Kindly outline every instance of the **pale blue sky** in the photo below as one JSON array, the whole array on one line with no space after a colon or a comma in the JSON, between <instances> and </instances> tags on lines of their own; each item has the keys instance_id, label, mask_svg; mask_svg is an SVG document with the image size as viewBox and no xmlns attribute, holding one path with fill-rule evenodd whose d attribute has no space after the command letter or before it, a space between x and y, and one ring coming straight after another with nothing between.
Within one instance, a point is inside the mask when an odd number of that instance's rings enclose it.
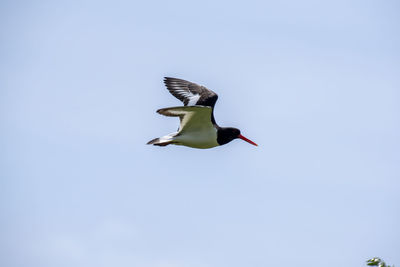
<instances>
[{"instance_id":1,"label":"pale blue sky","mask_svg":"<svg viewBox=\"0 0 400 267\"><path fill-rule=\"evenodd\" d=\"M391 264L400 265L400 15L400 4L396 1L310 1L303 1L115 1L3 1L0 5L0 176L0 265L10 267L86 267L90 266L149 267L339 266L364 266L366 259L378 255ZM217 92L216 119L219 125L239 127L244 135L260 145L255 147L239 140L218 148L203 150L174 146L162 148L144 145L149 139L175 131L179 122L174 118L161 117L154 110L181 104L163 87L163 76L178 77L202 84Z\"/></svg>"}]
</instances>

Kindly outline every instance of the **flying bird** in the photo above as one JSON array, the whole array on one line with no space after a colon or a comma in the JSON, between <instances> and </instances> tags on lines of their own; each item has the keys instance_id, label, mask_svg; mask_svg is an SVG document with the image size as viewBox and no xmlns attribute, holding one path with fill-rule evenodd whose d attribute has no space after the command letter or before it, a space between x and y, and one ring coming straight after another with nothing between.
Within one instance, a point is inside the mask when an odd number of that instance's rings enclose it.
<instances>
[{"instance_id":1,"label":"flying bird","mask_svg":"<svg viewBox=\"0 0 400 267\"><path fill-rule=\"evenodd\" d=\"M184 103L184 106L165 108L157 110L157 113L167 116L176 117L180 117L180 126L178 131L159 138L156 138L146 143L158 146L165 146L171 144L203 149L210 148L226 144L237 138L241 139L253 145L257 146L257 144L242 135L239 129L231 127L220 127L216 122L214 116L214 107L218 97L216 93L203 86L182 79L165 77L164 82L170 93Z\"/></svg>"}]
</instances>

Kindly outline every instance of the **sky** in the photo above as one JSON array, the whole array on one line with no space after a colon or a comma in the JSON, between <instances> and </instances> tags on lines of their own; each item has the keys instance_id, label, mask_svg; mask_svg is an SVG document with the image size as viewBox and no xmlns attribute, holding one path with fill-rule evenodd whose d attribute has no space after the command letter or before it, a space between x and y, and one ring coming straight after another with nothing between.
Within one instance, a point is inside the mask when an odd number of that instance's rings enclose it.
<instances>
[{"instance_id":1,"label":"sky","mask_svg":"<svg viewBox=\"0 0 400 267\"><path fill-rule=\"evenodd\" d=\"M0 265L10 267L222 267L257 266L364 266L367 259L378 256L390 264L400 265L400 22L398 1L355 0L319 1L119 1L17 1L1 1L0 13ZM162 81L164 76L181 78L206 86L219 94L214 114L219 125L240 128L243 135L258 143L258 148L238 139L224 146L203 150L177 146L158 147L145 145L147 141L175 131L179 120L155 114L156 109L181 105L165 88Z\"/></svg>"}]
</instances>

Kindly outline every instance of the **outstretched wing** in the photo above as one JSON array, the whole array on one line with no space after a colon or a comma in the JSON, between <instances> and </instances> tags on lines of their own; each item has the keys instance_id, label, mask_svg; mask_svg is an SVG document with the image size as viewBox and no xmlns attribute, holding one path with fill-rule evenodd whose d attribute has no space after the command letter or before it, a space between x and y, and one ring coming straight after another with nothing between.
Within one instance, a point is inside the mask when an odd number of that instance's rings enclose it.
<instances>
[{"instance_id":1,"label":"outstretched wing","mask_svg":"<svg viewBox=\"0 0 400 267\"><path fill-rule=\"evenodd\" d=\"M158 113L167 116L176 117L180 117L180 127L178 132L201 131L201 130L214 127L211 121L212 108L208 106L182 106L176 107L165 108L157 110Z\"/></svg>"},{"instance_id":2,"label":"outstretched wing","mask_svg":"<svg viewBox=\"0 0 400 267\"><path fill-rule=\"evenodd\" d=\"M164 82L167 88L171 94L183 102L185 106L193 106L195 105L208 106L213 108L219 96L214 92L210 90L203 86L181 79L173 78L169 77L165 77Z\"/></svg>"}]
</instances>

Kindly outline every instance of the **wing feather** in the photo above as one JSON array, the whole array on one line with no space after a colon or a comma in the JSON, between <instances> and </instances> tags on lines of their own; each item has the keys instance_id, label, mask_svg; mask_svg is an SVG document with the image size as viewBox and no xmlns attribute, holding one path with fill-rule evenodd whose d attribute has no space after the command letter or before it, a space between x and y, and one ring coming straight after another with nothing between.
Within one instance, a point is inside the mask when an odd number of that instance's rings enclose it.
<instances>
[{"instance_id":1,"label":"wing feather","mask_svg":"<svg viewBox=\"0 0 400 267\"><path fill-rule=\"evenodd\" d=\"M204 128L214 127L211 121L212 108L208 106L183 106L175 107L165 108L157 110L158 113L167 116L176 117L180 117L180 127L178 132L198 131Z\"/></svg>"},{"instance_id":2,"label":"wing feather","mask_svg":"<svg viewBox=\"0 0 400 267\"><path fill-rule=\"evenodd\" d=\"M170 93L184 103L185 106L195 106L193 105L209 106L213 108L219 96L214 92L210 90L205 87L182 79L168 77L164 77L164 82L166 86Z\"/></svg>"}]
</instances>

